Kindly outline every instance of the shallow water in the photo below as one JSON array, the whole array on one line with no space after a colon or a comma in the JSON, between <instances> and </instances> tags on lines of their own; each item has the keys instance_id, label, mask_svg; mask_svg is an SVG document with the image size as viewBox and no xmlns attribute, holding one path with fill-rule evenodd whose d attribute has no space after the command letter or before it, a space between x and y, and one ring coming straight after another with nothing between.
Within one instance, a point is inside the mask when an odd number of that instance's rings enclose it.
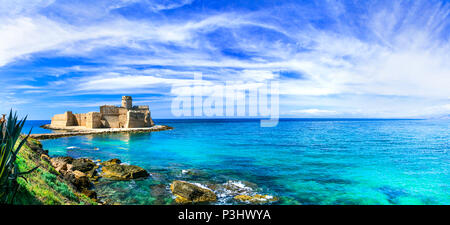
<instances>
[{"instance_id":1,"label":"shallow water","mask_svg":"<svg viewBox=\"0 0 450 225\"><path fill-rule=\"evenodd\" d=\"M127 163L143 167L153 174L146 180L113 182L102 180L96 187L98 194L103 198L125 204L171 204L173 200L167 186L175 179L186 180L203 184L214 183L224 183L228 181L247 181L254 184L252 191L262 194L269 194L281 198L276 204L450 204L449 148L450 128L450 120L368 120L298 119L294 120L282 120L276 128L261 128L258 120L154 120L158 124L173 126L174 130L140 134L121 134L78 136L42 141L44 148L50 150L50 156L87 157L93 159L107 160L113 158L118 158ZM227 193L220 193L219 204L237 204ZM50 121L30 121L27 126L46 123ZM194 175L181 171L195 169Z\"/></svg>"}]
</instances>

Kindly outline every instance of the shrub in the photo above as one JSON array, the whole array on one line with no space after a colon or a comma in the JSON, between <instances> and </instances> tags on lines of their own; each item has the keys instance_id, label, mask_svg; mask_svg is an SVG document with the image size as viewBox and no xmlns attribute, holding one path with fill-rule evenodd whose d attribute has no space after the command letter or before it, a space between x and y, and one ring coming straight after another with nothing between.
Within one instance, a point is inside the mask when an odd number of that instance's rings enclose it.
<instances>
[{"instance_id":1,"label":"shrub","mask_svg":"<svg viewBox=\"0 0 450 225\"><path fill-rule=\"evenodd\" d=\"M26 120L26 117L19 121L16 112L13 116L12 109L9 114L8 119L0 122L0 183L0 204L12 204L15 195L19 186L17 179L22 176L35 170L38 167L36 167L29 171L25 172L20 172L18 167L16 161L17 154L27 140L31 131L26 137L22 139L17 147L15 147L16 143L21 135L21 132Z\"/></svg>"}]
</instances>

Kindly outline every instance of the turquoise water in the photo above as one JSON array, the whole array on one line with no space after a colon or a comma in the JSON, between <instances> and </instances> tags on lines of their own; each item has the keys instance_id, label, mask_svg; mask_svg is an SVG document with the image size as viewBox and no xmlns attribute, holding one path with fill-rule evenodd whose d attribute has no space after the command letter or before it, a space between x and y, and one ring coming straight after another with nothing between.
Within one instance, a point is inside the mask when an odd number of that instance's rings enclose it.
<instances>
[{"instance_id":1,"label":"turquoise water","mask_svg":"<svg viewBox=\"0 0 450 225\"><path fill-rule=\"evenodd\" d=\"M157 124L173 126L174 130L140 134L119 134L88 136L79 136L42 141L44 148L50 150L50 156L68 155L74 157L86 157L103 160L118 158L127 163L143 167L153 174L150 178L138 181L100 181L96 188L101 198L109 198L124 204L172 204L172 197L167 188L171 181L177 179L190 181L204 184L246 181L254 183L254 193L269 194L281 198L276 204L450 204L450 178L449 174L450 156L449 150L450 120L366 120L299 119L295 120L282 120L276 128L260 128L258 120L155 120ZM217 204L239 204L224 194ZM184 172L183 170L196 170L195 176ZM33 125L49 121L40 121Z\"/></svg>"}]
</instances>

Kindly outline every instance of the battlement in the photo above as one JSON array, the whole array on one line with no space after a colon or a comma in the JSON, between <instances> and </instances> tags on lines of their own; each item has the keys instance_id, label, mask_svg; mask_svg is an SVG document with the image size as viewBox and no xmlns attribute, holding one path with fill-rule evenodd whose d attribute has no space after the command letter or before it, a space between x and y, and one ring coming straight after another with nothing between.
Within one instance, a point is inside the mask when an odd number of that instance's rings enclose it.
<instances>
[{"instance_id":1,"label":"battlement","mask_svg":"<svg viewBox=\"0 0 450 225\"><path fill-rule=\"evenodd\" d=\"M80 126L88 128L129 128L150 127L154 125L148 105L140 106L132 106L132 96L122 96L122 103L121 107L110 105L106 105L100 106L100 112L93 112L77 114L73 114L70 110L62 114L57 114L52 117L51 127L56 128L63 128L67 127Z\"/></svg>"}]
</instances>

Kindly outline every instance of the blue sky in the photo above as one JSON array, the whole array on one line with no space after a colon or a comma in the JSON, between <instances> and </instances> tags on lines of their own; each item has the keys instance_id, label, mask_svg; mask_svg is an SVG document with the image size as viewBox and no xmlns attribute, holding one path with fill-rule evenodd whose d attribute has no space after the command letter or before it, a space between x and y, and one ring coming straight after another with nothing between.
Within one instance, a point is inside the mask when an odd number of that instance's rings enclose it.
<instances>
[{"instance_id":1,"label":"blue sky","mask_svg":"<svg viewBox=\"0 0 450 225\"><path fill-rule=\"evenodd\" d=\"M0 0L0 76L3 85L0 91L0 111L5 112L12 108L35 119L50 119L53 114L71 110L75 112L96 111L101 104L120 104L120 95L132 95L136 104L149 104L154 118L171 118L170 103L173 96L171 89L172 84L189 83L195 72L202 72L205 80L212 84L220 84L226 81L263 82L276 79L280 82L280 117L360 117L383 118L421 118L438 117L450 114L450 1L423 1L261 1L134 0L99 0L93 1L61 0Z\"/></svg>"}]
</instances>

